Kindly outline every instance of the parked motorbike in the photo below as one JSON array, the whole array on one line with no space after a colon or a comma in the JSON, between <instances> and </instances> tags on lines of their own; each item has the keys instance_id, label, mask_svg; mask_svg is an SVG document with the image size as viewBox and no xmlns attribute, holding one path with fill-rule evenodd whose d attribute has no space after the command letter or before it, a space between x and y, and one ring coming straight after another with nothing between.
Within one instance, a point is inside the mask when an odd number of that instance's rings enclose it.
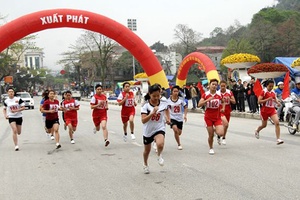
<instances>
[{"instance_id":1,"label":"parked motorbike","mask_svg":"<svg viewBox=\"0 0 300 200\"><path fill-rule=\"evenodd\" d=\"M296 113L293 111L292 107L288 109L288 112L286 117L287 123L285 126L288 128L288 132L293 135L297 132L300 132L300 130L297 126L297 129L294 129L293 126Z\"/></svg>"}]
</instances>

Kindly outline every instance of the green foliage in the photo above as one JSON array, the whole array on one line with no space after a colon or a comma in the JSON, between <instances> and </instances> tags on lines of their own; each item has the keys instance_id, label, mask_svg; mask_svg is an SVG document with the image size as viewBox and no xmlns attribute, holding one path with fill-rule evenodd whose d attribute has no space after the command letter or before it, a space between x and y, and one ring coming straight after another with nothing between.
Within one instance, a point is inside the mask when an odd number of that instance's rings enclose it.
<instances>
[{"instance_id":1,"label":"green foliage","mask_svg":"<svg viewBox=\"0 0 300 200\"><path fill-rule=\"evenodd\" d=\"M150 47L152 50L156 50L158 52L166 52L170 49L168 47L163 44L165 43L162 43L159 41L155 43L151 46Z\"/></svg>"}]
</instances>

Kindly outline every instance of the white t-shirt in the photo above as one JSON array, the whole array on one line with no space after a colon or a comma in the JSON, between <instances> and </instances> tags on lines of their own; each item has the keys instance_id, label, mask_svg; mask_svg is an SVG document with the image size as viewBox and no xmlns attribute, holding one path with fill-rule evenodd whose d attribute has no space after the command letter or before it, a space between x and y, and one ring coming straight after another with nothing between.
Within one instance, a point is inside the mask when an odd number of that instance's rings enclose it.
<instances>
[{"instance_id":1,"label":"white t-shirt","mask_svg":"<svg viewBox=\"0 0 300 200\"><path fill-rule=\"evenodd\" d=\"M167 102L168 103L168 107L170 111L170 118L179 122L183 122L183 107L186 106L186 102L180 98L179 97L177 101L175 101L175 102L171 100L171 97L170 97Z\"/></svg>"},{"instance_id":2,"label":"white t-shirt","mask_svg":"<svg viewBox=\"0 0 300 200\"><path fill-rule=\"evenodd\" d=\"M160 131L164 131L165 133L165 110L168 109L167 104L165 101L160 101L159 105L158 106L159 108L156 114L154 114L148 122L143 124L143 136L148 137L150 137L156 133ZM149 114L153 111L154 107L148 102L144 104L141 109L141 114Z\"/></svg>"},{"instance_id":3,"label":"white t-shirt","mask_svg":"<svg viewBox=\"0 0 300 200\"><path fill-rule=\"evenodd\" d=\"M7 98L4 102L4 109L6 109L7 116L10 118L18 118L22 117L22 113L21 111L13 113L12 114L12 110L16 110L24 106L25 106L25 104L23 100L19 97L14 97L11 99L12 98Z\"/></svg>"}]
</instances>

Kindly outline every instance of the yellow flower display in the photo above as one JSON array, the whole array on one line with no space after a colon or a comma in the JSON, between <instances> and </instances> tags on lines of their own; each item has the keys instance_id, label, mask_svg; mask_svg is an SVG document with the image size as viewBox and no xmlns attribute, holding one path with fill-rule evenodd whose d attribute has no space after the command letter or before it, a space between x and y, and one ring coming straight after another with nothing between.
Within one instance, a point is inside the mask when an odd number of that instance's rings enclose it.
<instances>
[{"instance_id":1,"label":"yellow flower display","mask_svg":"<svg viewBox=\"0 0 300 200\"><path fill-rule=\"evenodd\" d=\"M250 62L254 62L258 63L260 62L260 58L257 56L251 54L245 53L239 53L235 54L228 56L221 60L221 64L223 65L228 64L239 63Z\"/></svg>"},{"instance_id":2,"label":"yellow flower display","mask_svg":"<svg viewBox=\"0 0 300 200\"><path fill-rule=\"evenodd\" d=\"M134 79L143 78L148 78L147 74L145 73L139 73L135 75L134 78Z\"/></svg>"},{"instance_id":3,"label":"yellow flower display","mask_svg":"<svg viewBox=\"0 0 300 200\"><path fill-rule=\"evenodd\" d=\"M295 59L291 65L292 68L293 66L293 68L297 66L300 66L300 58L296 58L298 59Z\"/></svg>"}]
</instances>

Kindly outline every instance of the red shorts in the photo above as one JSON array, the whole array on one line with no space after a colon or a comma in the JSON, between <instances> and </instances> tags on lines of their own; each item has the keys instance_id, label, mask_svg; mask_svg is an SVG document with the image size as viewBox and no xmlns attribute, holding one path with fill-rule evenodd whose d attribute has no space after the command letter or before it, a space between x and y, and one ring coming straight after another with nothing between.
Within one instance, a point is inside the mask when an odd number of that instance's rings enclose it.
<instances>
[{"instance_id":1,"label":"red shorts","mask_svg":"<svg viewBox=\"0 0 300 200\"><path fill-rule=\"evenodd\" d=\"M135 114L135 109L123 109L121 112L121 118L123 123L125 123L129 121L130 116L134 116Z\"/></svg>"},{"instance_id":2,"label":"red shorts","mask_svg":"<svg viewBox=\"0 0 300 200\"><path fill-rule=\"evenodd\" d=\"M221 118L217 119L211 119L204 117L204 122L205 120L206 127L213 126L223 125Z\"/></svg>"},{"instance_id":3,"label":"red shorts","mask_svg":"<svg viewBox=\"0 0 300 200\"><path fill-rule=\"evenodd\" d=\"M221 117L224 116L225 116L228 122L230 121L230 119L231 113L229 112L224 112L226 113L221 113Z\"/></svg>"},{"instance_id":4,"label":"red shorts","mask_svg":"<svg viewBox=\"0 0 300 200\"><path fill-rule=\"evenodd\" d=\"M99 126L102 121L107 121L107 116L105 115L106 116L101 116L93 117L93 120L94 124L96 127Z\"/></svg>"},{"instance_id":5,"label":"red shorts","mask_svg":"<svg viewBox=\"0 0 300 200\"><path fill-rule=\"evenodd\" d=\"M268 118L278 113L277 112L274 107L274 109L273 109L265 109L261 110L260 114L261 118L265 121L269 119Z\"/></svg>"},{"instance_id":6,"label":"red shorts","mask_svg":"<svg viewBox=\"0 0 300 200\"><path fill-rule=\"evenodd\" d=\"M65 118L65 124L67 125L71 124L72 126L73 127L77 127L78 121L77 119L71 119Z\"/></svg>"}]
</instances>

